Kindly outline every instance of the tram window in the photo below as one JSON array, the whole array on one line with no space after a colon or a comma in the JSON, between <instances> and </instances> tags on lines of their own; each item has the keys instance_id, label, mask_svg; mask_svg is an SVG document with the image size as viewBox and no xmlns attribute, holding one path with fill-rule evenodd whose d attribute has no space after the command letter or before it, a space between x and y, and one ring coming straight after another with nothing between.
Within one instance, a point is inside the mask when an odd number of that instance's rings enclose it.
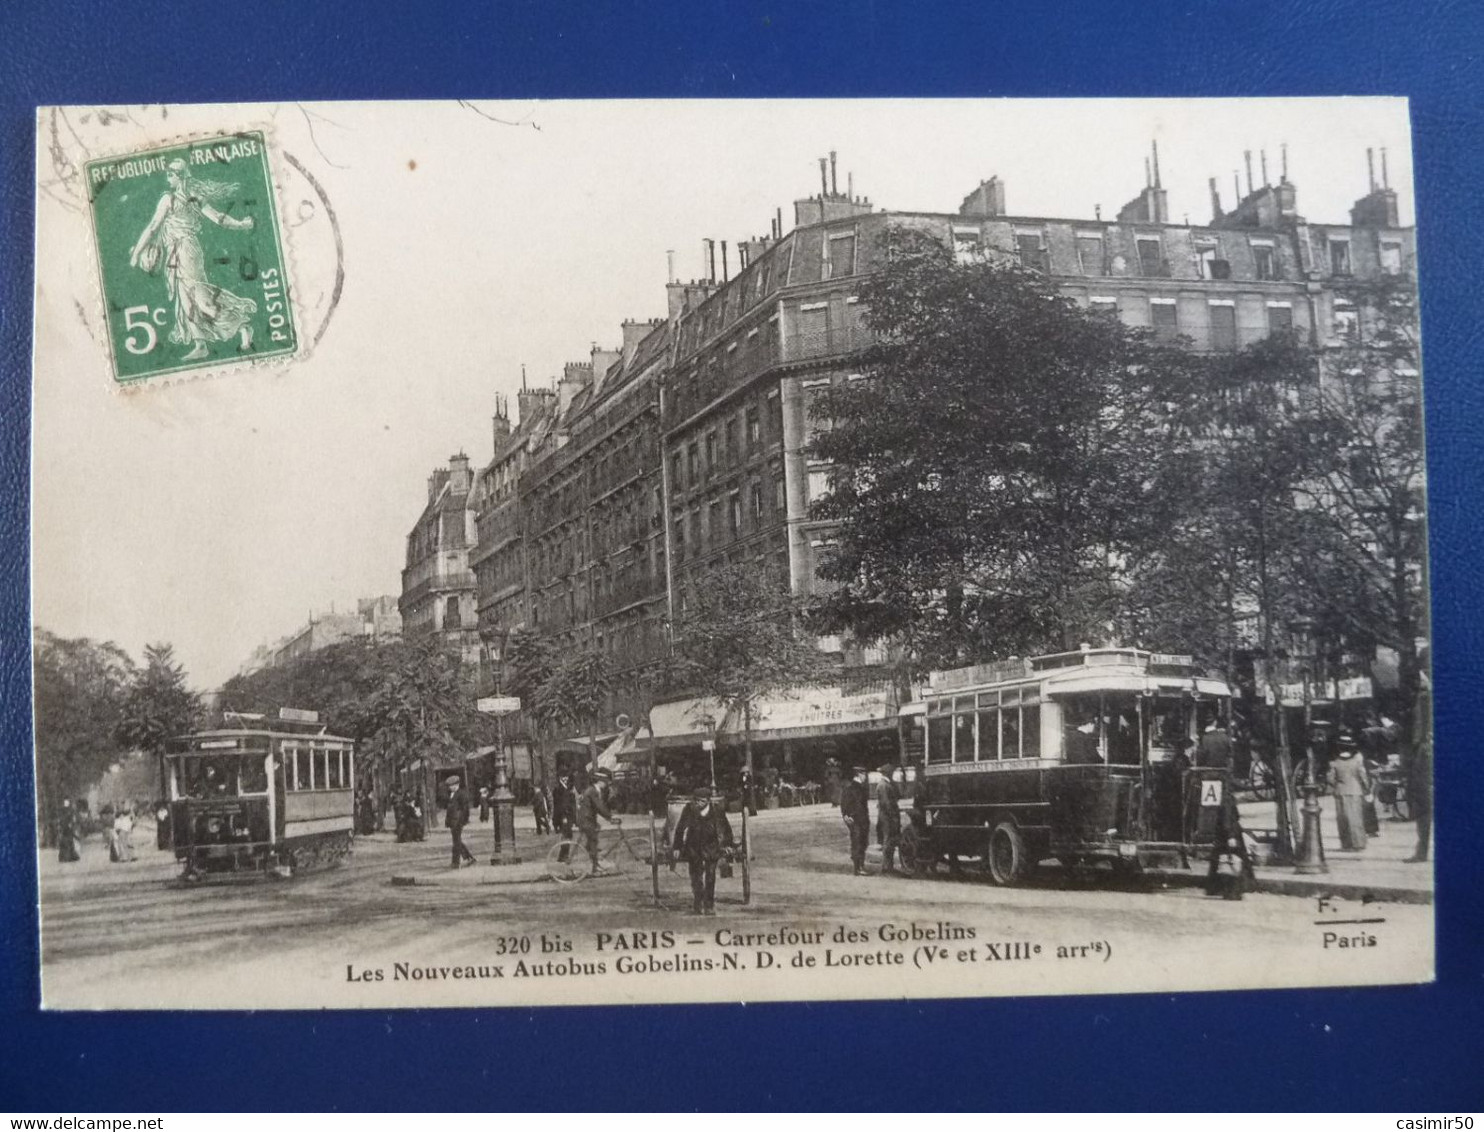
<instances>
[{"instance_id":1,"label":"tram window","mask_svg":"<svg viewBox=\"0 0 1484 1132\"><path fill-rule=\"evenodd\" d=\"M313 752L314 774L314 789L327 789L327 752L322 749L318 749Z\"/></svg>"},{"instance_id":2,"label":"tram window","mask_svg":"<svg viewBox=\"0 0 1484 1132\"><path fill-rule=\"evenodd\" d=\"M999 740L999 710L995 708L981 708L979 715L979 756L981 760L995 760L1000 757ZM980 696L982 703L987 697Z\"/></svg>"},{"instance_id":3,"label":"tram window","mask_svg":"<svg viewBox=\"0 0 1484 1132\"><path fill-rule=\"evenodd\" d=\"M264 755L246 755L241 757L239 764L239 793L267 793L267 779Z\"/></svg>"},{"instance_id":4,"label":"tram window","mask_svg":"<svg viewBox=\"0 0 1484 1132\"><path fill-rule=\"evenodd\" d=\"M1187 719L1183 704L1179 701L1167 699L1156 699L1154 705L1151 726L1151 742L1153 746L1165 748L1178 749L1182 743L1188 739L1187 728Z\"/></svg>"},{"instance_id":5,"label":"tram window","mask_svg":"<svg viewBox=\"0 0 1484 1132\"><path fill-rule=\"evenodd\" d=\"M296 750L294 754L294 760L295 772L294 777L295 789L306 791L312 789L310 752L303 750Z\"/></svg>"},{"instance_id":6,"label":"tram window","mask_svg":"<svg viewBox=\"0 0 1484 1132\"><path fill-rule=\"evenodd\" d=\"M225 761L211 760L198 760L202 765L200 780L200 792L207 797L225 795L231 793L231 784L229 780L229 768Z\"/></svg>"},{"instance_id":7,"label":"tram window","mask_svg":"<svg viewBox=\"0 0 1484 1132\"><path fill-rule=\"evenodd\" d=\"M954 763L972 762L975 758L975 716L971 711L954 715Z\"/></svg>"},{"instance_id":8,"label":"tram window","mask_svg":"<svg viewBox=\"0 0 1484 1132\"><path fill-rule=\"evenodd\" d=\"M927 761L932 764L947 763L951 761L952 741L951 718L947 716L939 716L928 719Z\"/></svg>"},{"instance_id":9,"label":"tram window","mask_svg":"<svg viewBox=\"0 0 1484 1132\"><path fill-rule=\"evenodd\" d=\"M1004 709L1001 714L1002 740L1002 757L1006 759L1022 758L1021 745L1020 710L1017 706Z\"/></svg>"},{"instance_id":10,"label":"tram window","mask_svg":"<svg viewBox=\"0 0 1484 1132\"><path fill-rule=\"evenodd\" d=\"M1022 705L1021 716L1021 741L1023 758L1040 758L1041 751L1040 706L1038 702L1028 702Z\"/></svg>"},{"instance_id":11,"label":"tram window","mask_svg":"<svg viewBox=\"0 0 1484 1132\"><path fill-rule=\"evenodd\" d=\"M1104 720L1104 725L1107 741L1108 761L1113 764L1128 765L1138 765L1140 761L1139 740L1136 709L1127 697L1110 695L1107 699L1107 713Z\"/></svg>"},{"instance_id":12,"label":"tram window","mask_svg":"<svg viewBox=\"0 0 1484 1132\"><path fill-rule=\"evenodd\" d=\"M331 751L327 753L328 763L328 772L326 782L327 787L331 789L339 789L343 786L341 759L341 751Z\"/></svg>"}]
</instances>

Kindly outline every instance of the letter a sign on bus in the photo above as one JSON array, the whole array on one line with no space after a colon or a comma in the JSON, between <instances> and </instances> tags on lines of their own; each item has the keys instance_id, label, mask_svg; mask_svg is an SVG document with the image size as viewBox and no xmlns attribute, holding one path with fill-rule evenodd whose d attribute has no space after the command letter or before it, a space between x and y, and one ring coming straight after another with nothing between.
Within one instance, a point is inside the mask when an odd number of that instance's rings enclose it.
<instances>
[{"instance_id":1,"label":"letter a sign on bus","mask_svg":"<svg viewBox=\"0 0 1484 1132\"><path fill-rule=\"evenodd\" d=\"M1209 807L1221 805L1223 793L1221 780L1216 779L1209 779L1202 782L1200 794L1200 806Z\"/></svg>"}]
</instances>

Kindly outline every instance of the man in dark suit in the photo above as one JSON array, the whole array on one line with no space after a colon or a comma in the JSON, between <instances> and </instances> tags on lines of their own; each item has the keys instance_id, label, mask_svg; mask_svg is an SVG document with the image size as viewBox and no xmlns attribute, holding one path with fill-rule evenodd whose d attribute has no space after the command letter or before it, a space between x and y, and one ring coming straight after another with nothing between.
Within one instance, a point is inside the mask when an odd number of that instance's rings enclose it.
<instances>
[{"instance_id":1,"label":"man in dark suit","mask_svg":"<svg viewBox=\"0 0 1484 1132\"><path fill-rule=\"evenodd\" d=\"M855 875L864 875L865 856L870 833L869 802L866 767L856 766L852 768L852 778L841 787L840 802L841 814L849 832L850 840L850 854Z\"/></svg>"},{"instance_id":2,"label":"man in dark suit","mask_svg":"<svg viewBox=\"0 0 1484 1132\"><path fill-rule=\"evenodd\" d=\"M676 858L687 861L693 895L693 912L698 915L714 915L715 882L718 866L734 843L733 833L723 808L712 800L709 788L700 786L695 789L693 800L686 804L678 821L673 839L673 851Z\"/></svg>"},{"instance_id":3,"label":"man in dark suit","mask_svg":"<svg viewBox=\"0 0 1484 1132\"><path fill-rule=\"evenodd\" d=\"M1200 740L1197 752L1197 767L1213 769L1231 769L1233 756L1233 744L1224 724L1218 719L1209 724Z\"/></svg>"},{"instance_id":4,"label":"man in dark suit","mask_svg":"<svg viewBox=\"0 0 1484 1132\"><path fill-rule=\"evenodd\" d=\"M570 771L565 771L560 774L552 795L551 817L553 828L568 846L559 856L563 864L569 859L570 849L577 812L577 794Z\"/></svg>"},{"instance_id":5,"label":"man in dark suit","mask_svg":"<svg viewBox=\"0 0 1484 1132\"><path fill-rule=\"evenodd\" d=\"M470 816L470 808L468 799L457 777L451 776L445 781L450 791L446 810L445 823L450 830L452 839L452 856L451 867L458 868L464 863L475 864L475 858L471 851L464 845L462 838L462 830L468 824Z\"/></svg>"}]
</instances>

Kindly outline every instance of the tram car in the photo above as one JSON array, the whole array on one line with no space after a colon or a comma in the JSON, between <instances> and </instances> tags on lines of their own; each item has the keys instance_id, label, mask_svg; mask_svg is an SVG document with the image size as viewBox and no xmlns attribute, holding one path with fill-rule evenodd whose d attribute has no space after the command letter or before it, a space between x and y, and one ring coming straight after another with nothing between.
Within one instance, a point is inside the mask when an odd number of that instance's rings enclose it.
<instances>
[{"instance_id":1,"label":"tram car","mask_svg":"<svg viewBox=\"0 0 1484 1132\"><path fill-rule=\"evenodd\" d=\"M282 876L339 862L350 853L354 823L355 760L353 740L328 734L315 712L281 708L278 720L242 713L227 713L226 726L181 737L170 742L165 759L173 850L187 880L208 874L242 872L270 872Z\"/></svg>"},{"instance_id":2,"label":"tram car","mask_svg":"<svg viewBox=\"0 0 1484 1132\"><path fill-rule=\"evenodd\" d=\"M1231 692L1227 682L1200 673L1192 658L1125 648L1103 648L1017 659L933 674L926 696L903 709L925 729L923 766L902 840L903 865L921 874L943 860L977 859L997 884L1019 884L1040 861L1053 857L1067 868L1109 861L1119 871L1135 872L1147 865L1188 864L1191 857L1210 852L1221 807L1231 803L1232 770L1191 766L1200 735L1214 719L1229 725Z\"/></svg>"}]
</instances>

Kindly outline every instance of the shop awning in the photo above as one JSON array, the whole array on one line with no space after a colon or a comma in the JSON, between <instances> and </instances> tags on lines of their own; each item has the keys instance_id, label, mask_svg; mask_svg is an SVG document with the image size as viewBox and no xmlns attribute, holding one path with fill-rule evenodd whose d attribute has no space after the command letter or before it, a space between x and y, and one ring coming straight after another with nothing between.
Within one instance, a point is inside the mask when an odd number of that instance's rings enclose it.
<instances>
[{"instance_id":1,"label":"shop awning","mask_svg":"<svg viewBox=\"0 0 1484 1132\"><path fill-rule=\"evenodd\" d=\"M802 688L790 694L778 694L755 701L751 713L751 727L754 740L769 741L822 737L894 728L896 717L895 707L888 689L845 696L838 687ZM725 712L714 698L702 697L656 706L649 712L657 747L668 748L697 746L712 734L704 721L708 718L716 723L715 735L718 741L731 746L743 738L743 714L739 711Z\"/></svg>"}]
</instances>

